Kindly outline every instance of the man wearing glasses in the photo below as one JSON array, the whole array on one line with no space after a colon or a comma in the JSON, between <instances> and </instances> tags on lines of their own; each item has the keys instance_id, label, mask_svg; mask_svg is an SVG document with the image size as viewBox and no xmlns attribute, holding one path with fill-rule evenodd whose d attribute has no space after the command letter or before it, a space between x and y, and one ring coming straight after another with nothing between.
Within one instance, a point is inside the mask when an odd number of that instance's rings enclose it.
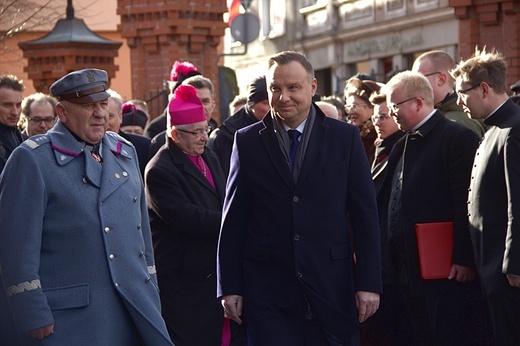
<instances>
[{"instance_id":1,"label":"man wearing glasses","mask_svg":"<svg viewBox=\"0 0 520 346\"><path fill-rule=\"evenodd\" d=\"M177 345L221 345L224 316L219 300L215 298L216 277L215 273L217 243L220 227L222 205L225 192L225 178L215 153L206 146L209 130L203 104L197 94L196 88L190 85L181 85L176 89L168 107L167 129L167 141L147 165L145 173L146 191L152 231L163 316L172 340Z\"/></svg>"},{"instance_id":2,"label":"man wearing glasses","mask_svg":"<svg viewBox=\"0 0 520 346\"><path fill-rule=\"evenodd\" d=\"M53 127L56 122L57 117L56 112L56 99L51 96L40 93L36 93L26 97L22 102L22 115L25 122L25 128L21 135L26 139L37 134L44 134Z\"/></svg>"},{"instance_id":3,"label":"man wearing glasses","mask_svg":"<svg viewBox=\"0 0 520 346\"><path fill-rule=\"evenodd\" d=\"M468 338L476 334L468 331L469 308L466 304L467 287L466 282L474 280L476 276L467 220L466 201L473 155L478 145L478 136L466 127L446 119L442 113L434 108L433 91L429 82L421 73L406 71L396 75L387 83L385 91L389 112L395 118L401 129L408 133L394 147L389 157L386 176L378 196L383 249L383 282L398 286L404 303L400 308L401 321L408 324L405 328L410 334L401 334L395 344L427 344L450 345L477 344ZM415 224L420 223L445 222L453 221L453 245L451 270L445 279L425 280L420 272Z\"/></svg>"},{"instance_id":4,"label":"man wearing glasses","mask_svg":"<svg viewBox=\"0 0 520 346\"><path fill-rule=\"evenodd\" d=\"M371 102L374 106L374 114L372 117L372 122L375 126L376 130L378 134L378 138L375 142L375 158L372 164L371 171L373 180L376 188L376 192L379 191L385 175L388 162L388 157L394 145L404 134L400 129L393 116L391 116L387 106L385 94L380 92L372 95L370 99Z\"/></svg>"},{"instance_id":5,"label":"man wearing glasses","mask_svg":"<svg viewBox=\"0 0 520 346\"><path fill-rule=\"evenodd\" d=\"M457 103L457 96L454 90L455 80L448 72L454 68L456 64L452 57L446 52L438 50L434 50L421 54L413 63L412 71L419 72L425 75L433 88L434 96L434 101L435 107L441 111L447 118L466 126L474 131L481 138L485 132L485 128L481 120L471 119Z\"/></svg>"},{"instance_id":6,"label":"man wearing glasses","mask_svg":"<svg viewBox=\"0 0 520 346\"><path fill-rule=\"evenodd\" d=\"M216 107L215 94L215 89L213 84L210 79L204 77L197 72L197 74L183 80L182 85L191 85L196 89L198 98L201 100L206 118L208 123L209 133L217 128L217 122L211 117ZM163 146L166 141L167 135L167 130L166 130L159 133L152 138L148 155L150 158L154 156L162 145Z\"/></svg>"},{"instance_id":7,"label":"man wearing glasses","mask_svg":"<svg viewBox=\"0 0 520 346\"><path fill-rule=\"evenodd\" d=\"M485 289L490 309L496 345L520 345L520 250L519 241L520 233L519 218L520 212L517 198L520 191L520 172L519 168L520 146L520 109L509 97L507 93L506 61L503 55L495 51L489 52L477 50L473 57L465 61L461 61L451 73L455 79L459 105L475 119L484 119L485 124L490 127L480 145L475 156L468 199L468 210L470 229L476 258L477 268Z\"/></svg>"}]
</instances>

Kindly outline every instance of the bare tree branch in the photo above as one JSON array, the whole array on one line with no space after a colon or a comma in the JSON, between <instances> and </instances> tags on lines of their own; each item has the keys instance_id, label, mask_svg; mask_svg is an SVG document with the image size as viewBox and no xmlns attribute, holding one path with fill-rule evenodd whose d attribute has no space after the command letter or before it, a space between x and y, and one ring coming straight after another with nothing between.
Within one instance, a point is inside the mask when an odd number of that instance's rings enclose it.
<instances>
[{"instance_id":1,"label":"bare tree branch","mask_svg":"<svg viewBox=\"0 0 520 346\"><path fill-rule=\"evenodd\" d=\"M44 3L28 0L0 0L0 41L8 37L12 37L18 33L40 27L46 24L53 24L63 13L62 1L48 0Z\"/></svg>"}]
</instances>

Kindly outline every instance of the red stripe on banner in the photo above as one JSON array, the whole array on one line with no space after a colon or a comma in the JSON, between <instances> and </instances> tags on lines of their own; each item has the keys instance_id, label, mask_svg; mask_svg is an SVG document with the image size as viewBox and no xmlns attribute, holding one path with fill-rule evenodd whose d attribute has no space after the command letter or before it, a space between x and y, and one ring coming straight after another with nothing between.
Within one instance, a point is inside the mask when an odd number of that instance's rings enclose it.
<instances>
[{"instance_id":1,"label":"red stripe on banner","mask_svg":"<svg viewBox=\"0 0 520 346\"><path fill-rule=\"evenodd\" d=\"M232 2L230 6L229 7L229 14L228 25L230 25L233 19L240 14L240 10L241 4L239 0L232 0Z\"/></svg>"}]
</instances>

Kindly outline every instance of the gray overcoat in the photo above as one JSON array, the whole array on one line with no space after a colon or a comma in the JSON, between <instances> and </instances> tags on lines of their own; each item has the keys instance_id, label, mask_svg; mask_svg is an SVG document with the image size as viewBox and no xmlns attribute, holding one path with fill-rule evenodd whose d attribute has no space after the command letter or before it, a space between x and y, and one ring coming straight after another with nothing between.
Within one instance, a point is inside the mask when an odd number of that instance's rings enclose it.
<instances>
[{"instance_id":1,"label":"gray overcoat","mask_svg":"<svg viewBox=\"0 0 520 346\"><path fill-rule=\"evenodd\" d=\"M54 334L43 340L42 345L135 345L137 330L146 345L172 345L161 315L150 230L143 185L134 147L116 133L108 132L102 140L103 165L99 164L84 148L84 144L76 139L60 121L48 134L29 138L13 152L0 178L0 267L4 285L19 334L54 323Z\"/></svg>"}]
</instances>

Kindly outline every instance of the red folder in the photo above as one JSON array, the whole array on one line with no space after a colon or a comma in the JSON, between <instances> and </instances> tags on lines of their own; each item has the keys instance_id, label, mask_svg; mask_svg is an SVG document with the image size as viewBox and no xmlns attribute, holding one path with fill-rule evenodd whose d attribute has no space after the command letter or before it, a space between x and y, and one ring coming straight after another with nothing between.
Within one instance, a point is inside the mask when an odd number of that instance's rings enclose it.
<instances>
[{"instance_id":1,"label":"red folder","mask_svg":"<svg viewBox=\"0 0 520 346\"><path fill-rule=\"evenodd\" d=\"M418 249L421 275L422 279L447 279L450 273L452 264L453 238L453 222L438 222L434 223L419 223L415 225L418 245Z\"/></svg>"}]
</instances>

